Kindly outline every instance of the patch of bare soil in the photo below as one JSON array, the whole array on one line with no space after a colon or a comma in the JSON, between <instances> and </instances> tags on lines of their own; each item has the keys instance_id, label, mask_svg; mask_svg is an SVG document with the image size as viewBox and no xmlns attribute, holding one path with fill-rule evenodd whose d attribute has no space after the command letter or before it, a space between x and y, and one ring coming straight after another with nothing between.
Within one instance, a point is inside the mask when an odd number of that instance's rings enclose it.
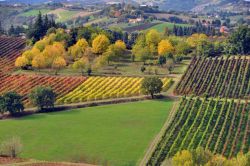
<instances>
[{"instance_id":1,"label":"patch of bare soil","mask_svg":"<svg viewBox=\"0 0 250 166\"><path fill-rule=\"evenodd\" d=\"M0 157L0 165L7 164L18 163L27 161L24 159L16 158L4 157Z\"/></svg>"}]
</instances>

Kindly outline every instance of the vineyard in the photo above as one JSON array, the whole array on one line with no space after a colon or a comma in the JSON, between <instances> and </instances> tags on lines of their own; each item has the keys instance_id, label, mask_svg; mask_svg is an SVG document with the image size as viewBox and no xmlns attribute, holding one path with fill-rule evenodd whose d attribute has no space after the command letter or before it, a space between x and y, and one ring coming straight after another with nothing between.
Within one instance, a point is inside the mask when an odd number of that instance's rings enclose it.
<instances>
[{"instance_id":1,"label":"vineyard","mask_svg":"<svg viewBox=\"0 0 250 166\"><path fill-rule=\"evenodd\" d=\"M28 75L1 75L1 72L0 74L0 80L1 78L0 87L0 94L2 94L11 91L15 91L21 95L23 96L23 101L26 106L30 104L29 100L28 99L28 95L32 89L38 86L50 86L54 91L57 95L57 98L59 98L64 95L65 95L76 88L78 86L83 83L86 79L87 78L81 77L64 77L48 76Z\"/></svg>"},{"instance_id":2,"label":"vineyard","mask_svg":"<svg viewBox=\"0 0 250 166\"><path fill-rule=\"evenodd\" d=\"M57 103L62 104L71 103L75 103L87 101L106 99L115 98L129 97L133 96L137 96L142 94L140 90L141 82L144 78L126 77L90 77L82 84L73 91L68 94L57 100ZM163 85L163 91L166 91L170 86L172 82L172 79L164 78L162 79Z\"/></svg>"},{"instance_id":3,"label":"vineyard","mask_svg":"<svg viewBox=\"0 0 250 166\"><path fill-rule=\"evenodd\" d=\"M0 94L3 94L9 91L15 91L23 96L23 100L25 105L29 107L30 103L28 99L28 95L32 89L38 86L48 86L52 88L57 95L57 104L62 104L77 103L87 101L116 98L135 96L141 95L140 88L141 82L143 78L125 77L91 77L87 78L83 77L50 76L28 75L4 75L0 73L0 80L1 78L0 87ZM163 78L162 80L164 84L162 89L165 91L169 88L172 82L172 79Z\"/></svg>"},{"instance_id":4,"label":"vineyard","mask_svg":"<svg viewBox=\"0 0 250 166\"><path fill-rule=\"evenodd\" d=\"M175 90L175 94L180 95L185 95L194 94L200 96L205 94L211 97L235 98L248 98L250 94L250 59L245 56L243 57L212 58L208 58L194 57L188 69L177 86Z\"/></svg>"},{"instance_id":5,"label":"vineyard","mask_svg":"<svg viewBox=\"0 0 250 166\"><path fill-rule=\"evenodd\" d=\"M177 111L172 121L166 130L147 164L148 165L160 165L165 159L173 156L177 152L181 150L187 149L189 150L194 149L200 146L210 150L212 152L218 154L222 154L228 157L236 156L237 152L242 152L247 153L250 149L250 111L250 107L247 101L243 101L239 100L235 101L231 100L231 101L216 99L212 98L208 100L197 98L182 98L179 109Z\"/></svg>"},{"instance_id":6,"label":"vineyard","mask_svg":"<svg viewBox=\"0 0 250 166\"><path fill-rule=\"evenodd\" d=\"M22 50L24 49L25 45L25 40L20 38L6 37L0 37L0 72L8 72L13 69L15 68L14 64L17 57L20 56Z\"/></svg>"}]
</instances>

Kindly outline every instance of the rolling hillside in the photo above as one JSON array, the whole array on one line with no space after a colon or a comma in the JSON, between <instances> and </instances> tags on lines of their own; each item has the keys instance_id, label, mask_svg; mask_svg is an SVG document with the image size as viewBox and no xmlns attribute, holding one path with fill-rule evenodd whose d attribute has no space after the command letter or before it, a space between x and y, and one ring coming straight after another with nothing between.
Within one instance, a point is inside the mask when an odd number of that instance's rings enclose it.
<instances>
[{"instance_id":1,"label":"rolling hillside","mask_svg":"<svg viewBox=\"0 0 250 166\"><path fill-rule=\"evenodd\" d=\"M125 0L125 2L132 3L134 4L133 1L138 3L139 4L153 5L158 6L163 10L188 11L190 10L198 12L207 11L217 10L238 11L245 11L249 10L250 4L250 0L184 0L186 1L180 0ZM67 0L66 3L75 2L79 2L86 5L91 4L97 4L111 2L120 2L123 0ZM49 2L49 0L1 0L10 3L17 3L36 4ZM65 2L65 1L66 0L54 0L52 1L59 2Z\"/></svg>"},{"instance_id":2,"label":"rolling hillside","mask_svg":"<svg viewBox=\"0 0 250 166\"><path fill-rule=\"evenodd\" d=\"M152 1L144 0L136 0L137 2L141 2L144 4L146 4L151 5L151 4L155 5L160 6L161 9L166 10L189 10L198 11L200 12L205 10L206 11L217 9L220 10L229 10L233 11L242 10L248 10L250 5L250 1L248 0L184 0L186 1L180 0L150 0Z\"/></svg>"}]
</instances>

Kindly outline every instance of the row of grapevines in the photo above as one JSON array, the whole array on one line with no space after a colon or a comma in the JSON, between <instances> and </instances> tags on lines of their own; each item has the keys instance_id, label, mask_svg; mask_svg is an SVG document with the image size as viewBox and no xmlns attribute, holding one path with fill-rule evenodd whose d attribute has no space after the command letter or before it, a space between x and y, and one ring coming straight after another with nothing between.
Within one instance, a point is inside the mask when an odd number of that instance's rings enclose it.
<instances>
[{"instance_id":1,"label":"row of grapevines","mask_svg":"<svg viewBox=\"0 0 250 166\"><path fill-rule=\"evenodd\" d=\"M182 99L180 102L180 105L177 112L174 117L172 121L165 131L160 141L157 145L153 153L151 158L149 160L147 165L154 165L158 157L161 155L162 149L166 143L166 141L169 137L169 131L171 131L178 123L181 118L185 112L183 111L179 111L183 109L188 105L186 104L187 100L183 98Z\"/></svg>"},{"instance_id":2,"label":"row of grapevines","mask_svg":"<svg viewBox=\"0 0 250 166\"><path fill-rule=\"evenodd\" d=\"M213 152L216 153L221 153L218 151L216 151L223 148L223 142L225 142L225 140L229 127L230 126L233 114L234 110L233 112L234 109L233 109L235 105L233 99L230 103L227 113L225 117L225 119L222 126L221 126L222 128L218 136Z\"/></svg>"},{"instance_id":3,"label":"row of grapevines","mask_svg":"<svg viewBox=\"0 0 250 166\"><path fill-rule=\"evenodd\" d=\"M234 156L243 149L245 153L249 147L249 135L249 117L250 107L248 106L248 102L238 100L238 104L234 100L218 99L214 100L213 98L205 99L201 99L198 97L194 98L183 98L179 108L174 119L170 125L171 127L167 129L158 144L147 165L160 165L165 159L173 156L178 151L186 149L193 150L200 146L210 150L214 153L221 154L228 156Z\"/></svg>"},{"instance_id":4,"label":"row of grapevines","mask_svg":"<svg viewBox=\"0 0 250 166\"><path fill-rule=\"evenodd\" d=\"M195 66L189 68L184 76L174 91L175 94L180 95L186 95L193 94L201 96L205 93L212 97L239 98L237 97L244 98L250 95L250 85L249 81L250 77L250 73L249 69L250 61L249 57L243 56L243 57L211 58L202 58L198 59L194 62Z\"/></svg>"},{"instance_id":5,"label":"row of grapevines","mask_svg":"<svg viewBox=\"0 0 250 166\"><path fill-rule=\"evenodd\" d=\"M208 88L209 83L213 81L211 81L212 79L210 78L214 75L208 74L205 75L207 76L204 76L204 80L203 82L198 85L200 85L198 89L196 90L199 95L203 93L201 92L205 93L203 92L207 90L204 88ZM213 64L210 65L208 70L206 69L208 72L204 72L207 73L211 73L212 71L216 71L215 69L219 63L218 58L217 58L214 60L209 61Z\"/></svg>"},{"instance_id":6,"label":"row of grapevines","mask_svg":"<svg viewBox=\"0 0 250 166\"><path fill-rule=\"evenodd\" d=\"M210 150L211 151L215 150L214 149L214 147L217 141L216 141L218 138L219 134L222 130L221 131L224 121L226 121L225 118L227 118L228 114L227 113L229 112L228 105L230 103L224 102L221 109L219 116L212 131L210 136L206 145L206 148Z\"/></svg>"},{"instance_id":7,"label":"row of grapevines","mask_svg":"<svg viewBox=\"0 0 250 166\"><path fill-rule=\"evenodd\" d=\"M197 67L195 66L200 63L199 62L199 61L201 57L193 57L192 60L185 73L182 75L181 80L182 80L184 81L179 81L176 87L175 92L176 93L177 91L181 91L181 88L186 86L182 85L185 84L187 82L187 78L188 80L190 76Z\"/></svg>"},{"instance_id":8,"label":"row of grapevines","mask_svg":"<svg viewBox=\"0 0 250 166\"><path fill-rule=\"evenodd\" d=\"M158 147L152 155L150 159L147 164L148 165L152 166L156 165L160 165L164 160L173 142L175 137L176 137L177 131L181 129L181 124L185 123L185 119L187 118L189 109L190 109L193 103L193 100L189 100L184 102L184 107L180 106L178 110L182 114L178 114L178 112L176 117L175 116L176 122L175 120L171 123L174 125L172 125L173 127L166 130L165 134L161 140L158 145L159 145ZM186 100L185 98L184 100Z\"/></svg>"}]
</instances>

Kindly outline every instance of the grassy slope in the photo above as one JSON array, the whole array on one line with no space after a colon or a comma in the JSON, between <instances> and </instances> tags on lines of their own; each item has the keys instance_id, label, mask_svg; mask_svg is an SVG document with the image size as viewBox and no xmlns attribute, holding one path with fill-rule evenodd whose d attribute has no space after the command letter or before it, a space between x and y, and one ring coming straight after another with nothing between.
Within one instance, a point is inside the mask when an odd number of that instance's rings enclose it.
<instances>
[{"instance_id":1,"label":"grassy slope","mask_svg":"<svg viewBox=\"0 0 250 166\"><path fill-rule=\"evenodd\" d=\"M18 15L20 16L26 16L24 17L37 16L39 12L40 10L42 14L46 14L50 12L52 10L46 9L40 9L42 10L36 9L31 10L20 14Z\"/></svg>"},{"instance_id":2,"label":"grassy slope","mask_svg":"<svg viewBox=\"0 0 250 166\"><path fill-rule=\"evenodd\" d=\"M56 21L61 22L63 22L71 19L77 14L81 12L82 11L72 11L63 9L59 8L61 9L52 10L46 9L34 9L20 14L18 15L28 17L33 16L37 16L40 10L43 15L46 14L53 14L57 15L57 17Z\"/></svg>"},{"instance_id":3,"label":"grassy slope","mask_svg":"<svg viewBox=\"0 0 250 166\"><path fill-rule=\"evenodd\" d=\"M78 13L80 12L78 11L74 11L64 10L66 11L61 11L57 13L58 16L57 21L60 22L64 22L71 19Z\"/></svg>"},{"instance_id":4,"label":"grassy slope","mask_svg":"<svg viewBox=\"0 0 250 166\"><path fill-rule=\"evenodd\" d=\"M0 141L5 140L13 136L19 136L24 145L22 157L40 159L38 160L69 161L85 161L83 162L93 161L93 159L109 161L113 165L126 165L130 164L134 165L142 157L148 146L155 136L160 130L170 111L173 103L172 101L146 101L134 103L130 103L115 105L104 106L81 109L77 111L69 111L45 114L38 114L15 120L8 120L0 121Z\"/></svg>"},{"instance_id":5,"label":"grassy slope","mask_svg":"<svg viewBox=\"0 0 250 166\"><path fill-rule=\"evenodd\" d=\"M185 27L186 26L190 26L192 25L184 24L178 24L170 23L166 22L166 23L159 24L152 27L149 29L154 29L160 32L164 32L164 30L167 26L169 29L173 29L174 25L179 26Z\"/></svg>"}]
</instances>

